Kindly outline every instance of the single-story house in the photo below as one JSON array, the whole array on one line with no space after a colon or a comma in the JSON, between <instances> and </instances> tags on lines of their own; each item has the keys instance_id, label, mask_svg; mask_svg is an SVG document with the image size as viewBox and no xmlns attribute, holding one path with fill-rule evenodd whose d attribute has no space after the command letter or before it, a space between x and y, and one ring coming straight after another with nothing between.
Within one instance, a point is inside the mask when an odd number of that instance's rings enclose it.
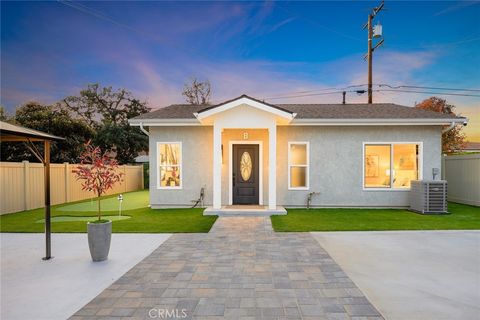
<instances>
[{"instance_id":1,"label":"single-story house","mask_svg":"<svg viewBox=\"0 0 480 320\"><path fill-rule=\"evenodd\" d=\"M407 207L410 180L431 179L434 171L441 177L441 132L458 124L466 124L468 119L389 103L363 104L273 104L243 95L237 98L215 105L172 105L128 120L132 126L138 126L149 136L150 186L150 203L152 208L191 206L192 200L198 199L200 191L204 187L207 213L213 213L230 208L253 208L244 205L264 206L264 210L274 213L284 212L284 207L305 207L310 193L312 207Z\"/></svg>"}]
</instances>

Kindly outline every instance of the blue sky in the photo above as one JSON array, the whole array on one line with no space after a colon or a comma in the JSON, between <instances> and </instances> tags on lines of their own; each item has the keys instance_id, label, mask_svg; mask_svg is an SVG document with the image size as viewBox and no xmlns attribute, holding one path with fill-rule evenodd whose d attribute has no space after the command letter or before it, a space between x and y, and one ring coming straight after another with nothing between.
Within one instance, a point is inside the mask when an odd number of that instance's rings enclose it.
<instances>
[{"instance_id":1,"label":"blue sky","mask_svg":"<svg viewBox=\"0 0 480 320\"><path fill-rule=\"evenodd\" d=\"M12 112L16 106L30 99L50 103L77 92L89 83L125 87L155 108L182 101L181 88L188 78L194 76L212 81L214 103L245 93L260 98L276 97L294 92L366 83L366 63L361 59L366 50L366 31L361 29L369 12L378 2L287 2L79 2L66 4L59 2L1 2L1 104ZM468 88L480 88L480 2L427 2L386 1L385 9L377 18L383 25L385 45L374 53L374 83L379 83ZM443 96L458 106L458 111L472 119L467 134L480 142L480 97ZM392 102L410 105L427 98L428 94L406 94L382 92L374 95L375 102ZM339 94L288 99L271 99L270 102L341 102ZM366 102L366 97L350 93L346 96L349 102Z\"/></svg>"}]
</instances>

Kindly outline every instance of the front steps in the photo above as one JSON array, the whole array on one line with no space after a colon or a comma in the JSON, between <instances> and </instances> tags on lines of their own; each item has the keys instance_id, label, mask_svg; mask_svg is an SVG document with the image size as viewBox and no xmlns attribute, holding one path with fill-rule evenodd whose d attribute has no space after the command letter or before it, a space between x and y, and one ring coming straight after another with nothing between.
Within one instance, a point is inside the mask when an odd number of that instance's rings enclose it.
<instances>
[{"instance_id":1,"label":"front steps","mask_svg":"<svg viewBox=\"0 0 480 320\"><path fill-rule=\"evenodd\" d=\"M286 209L282 206L278 206L273 210L268 209L268 206L262 206L254 205L256 206L244 205L234 205L232 206L224 206L220 209L215 209L212 207L208 207L204 210L203 215L233 216L261 216L282 215L286 215L287 213Z\"/></svg>"}]
</instances>

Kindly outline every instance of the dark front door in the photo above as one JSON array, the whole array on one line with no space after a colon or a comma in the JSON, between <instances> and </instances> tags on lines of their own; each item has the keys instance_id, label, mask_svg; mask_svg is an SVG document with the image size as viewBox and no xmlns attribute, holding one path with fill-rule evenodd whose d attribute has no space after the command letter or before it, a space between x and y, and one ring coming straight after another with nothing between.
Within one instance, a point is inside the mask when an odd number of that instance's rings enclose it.
<instances>
[{"instance_id":1,"label":"dark front door","mask_svg":"<svg viewBox=\"0 0 480 320\"><path fill-rule=\"evenodd\" d=\"M239 144L237 145L233 145L233 190L233 204L259 204L259 145Z\"/></svg>"}]
</instances>

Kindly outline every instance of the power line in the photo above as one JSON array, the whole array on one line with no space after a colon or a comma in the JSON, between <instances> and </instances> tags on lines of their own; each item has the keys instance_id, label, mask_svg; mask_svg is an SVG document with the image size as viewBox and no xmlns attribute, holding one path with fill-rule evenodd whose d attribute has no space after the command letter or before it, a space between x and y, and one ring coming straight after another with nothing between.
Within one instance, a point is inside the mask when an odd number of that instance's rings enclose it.
<instances>
[{"instance_id":1,"label":"power line","mask_svg":"<svg viewBox=\"0 0 480 320\"><path fill-rule=\"evenodd\" d=\"M361 39L354 37L336 30L321 24L314 20L297 14L280 5L279 5L275 8L278 8L288 13L298 17L308 22L312 25L316 26L323 29L336 34L342 37L352 40L358 41L362 41Z\"/></svg>"},{"instance_id":2,"label":"power line","mask_svg":"<svg viewBox=\"0 0 480 320\"><path fill-rule=\"evenodd\" d=\"M382 87L388 87L394 89L404 88L423 89L441 90L454 91L463 91L476 92L480 92L480 89L474 89L456 88L436 87L421 86L407 85L402 85L394 86L387 84L377 84L377 86Z\"/></svg>"},{"instance_id":3,"label":"power line","mask_svg":"<svg viewBox=\"0 0 480 320\"><path fill-rule=\"evenodd\" d=\"M346 92L354 92L362 94L366 92L365 90L351 90L347 91L343 90L339 90L339 91L326 92L320 93L302 94L298 95L292 95L268 97L264 99L274 100L272 99L284 99L301 97L316 96L326 95L335 94Z\"/></svg>"},{"instance_id":4,"label":"power line","mask_svg":"<svg viewBox=\"0 0 480 320\"><path fill-rule=\"evenodd\" d=\"M399 89L403 88L410 89L416 89L439 90L467 92L480 92L480 89L453 88L449 87L436 87L428 86L406 85L400 85L396 86L388 84L373 84L373 86L383 87L387 87L393 89ZM309 93L321 93L319 92L334 90L334 92L342 91L353 88L364 87L368 84L358 84L354 85L351 85L343 87L334 87L318 89L307 90L301 91L288 92L282 93L269 98L278 98L291 95L295 97ZM350 92L356 92L359 90L351 90ZM375 92L379 92L380 89L376 89Z\"/></svg>"},{"instance_id":5,"label":"power line","mask_svg":"<svg viewBox=\"0 0 480 320\"><path fill-rule=\"evenodd\" d=\"M301 91L290 92L282 93L282 95L299 94L311 93L318 92L334 90L343 90L358 87L366 86L368 84L360 84L356 85L351 85L343 87L333 87L318 89L307 90Z\"/></svg>"},{"instance_id":6,"label":"power line","mask_svg":"<svg viewBox=\"0 0 480 320\"><path fill-rule=\"evenodd\" d=\"M337 90L337 91L314 93L301 94L291 95L275 96L264 98L267 100L286 99L306 97L328 95L335 94L339 94L345 92L363 94L367 92L366 90ZM415 93L435 95L448 95L455 96L476 97L480 97L480 95L462 93L444 92L423 91L417 90L412 90L390 89L375 89L374 92L387 92L410 93Z\"/></svg>"},{"instance_id":7,"label":"power line","mask_svg":"<svg viewBox=\"0 0 480 320\"><path fill-rule=\"evenodd\" d=\"M197 56L200 56L207 59L214 59L209 55L205 52L207 51L193 49L190 47L181 46L175 42L169 42L165 37L158 34L153 33L144 31L122 22L120 22L105 14L99 11L85 5L69 0L56 0L60 3L87 14L108 22L109 22L118 26L134 32L153 41L161 43L165 47L171 47L175 48L180 51L187 52Z\"/></svg>"},{"instance_id":8,"label":"power line","mask_svg":"<svg viewBox=\"0 0 480 320\"><path fill-rule=\"evenodd\" d=\"M460 96L473 97L480 97L480 95L468 94L461 93L443 92L429 92L425 91L407 90L387 89L378 89L373 91L379 92L383 91L384 92L391 92L410 93L419 93L423 94L442 95Z\"/></svg>"}]
</instances>

